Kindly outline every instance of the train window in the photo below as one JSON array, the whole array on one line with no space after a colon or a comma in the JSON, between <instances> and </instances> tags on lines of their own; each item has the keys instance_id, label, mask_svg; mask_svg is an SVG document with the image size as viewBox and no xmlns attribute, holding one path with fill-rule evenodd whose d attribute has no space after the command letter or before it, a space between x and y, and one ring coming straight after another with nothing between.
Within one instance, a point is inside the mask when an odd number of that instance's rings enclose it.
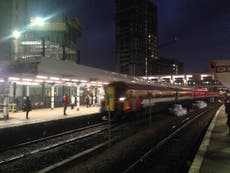
<instances>
[{"instance_id":1,"label":"train window","mask_svg":"<svg viewBox=\"0 0 230 173\"><path fill-rule=\"evenodd\" d=\"M133 96L132 90L128 90L127 95L128 93L128 98L132 98Z\"/></svg>"},{"instance_id":2,"label":"train window","mask_svg":"<svg viewBox=\"0 0 230 173\"><path fill-rule=\"evenodd\" d=\"M118 87L116 90L115 96L116 94L115 98L116 96L117 99L121 97L127 97L126 90L126 89L122 87Z\"/></svg>"},{"instance_id":3,"label":"train window","mask_svg":"<svg viewBox=\"0 0 230 173\"><path fill-rule=\"evenodd\" d=\"M142 94L141 93L138 97L138 99L142 99L140 100L144 99L144 95Z\"/></svg>"}]
</instances>

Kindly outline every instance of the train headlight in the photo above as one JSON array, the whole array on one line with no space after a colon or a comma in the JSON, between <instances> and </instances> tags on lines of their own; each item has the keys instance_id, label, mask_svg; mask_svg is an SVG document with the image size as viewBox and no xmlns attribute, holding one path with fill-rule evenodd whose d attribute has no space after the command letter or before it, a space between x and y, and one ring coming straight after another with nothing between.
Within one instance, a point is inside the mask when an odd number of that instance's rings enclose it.
<instances>
[{"instance_id":1,"label":"train headlight","mask_svg":"<svg viewBox=\"0 0 230 173\"><path fill-rule=\"evenodd\" d=\"M123 101L127 98L125 97L121 97L120 96L119 101Z\"/></svg>"}]
</instances>

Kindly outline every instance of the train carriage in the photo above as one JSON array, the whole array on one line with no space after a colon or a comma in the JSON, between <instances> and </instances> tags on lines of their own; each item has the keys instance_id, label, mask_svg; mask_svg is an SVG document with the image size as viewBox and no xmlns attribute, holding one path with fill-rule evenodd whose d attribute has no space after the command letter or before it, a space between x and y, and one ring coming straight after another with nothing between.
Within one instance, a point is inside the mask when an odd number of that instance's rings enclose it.
<instances>
[{"instance_id":1,"label":"train carriage","mask_svg":"<svg viewBox=\"0 0 230 173\"><path fill-rule=\"evenodd\" d=\"M112 82L105 87L105 97L102 103L101 111L104 112L110 111L112 115L116 114L116 115L129 112L142 110L141 109L143 108L154 105L156 101L157 102L172 101L176 99L176 97L180 95L180 93L177 89L161 86L149 85L133 83L119 82ZM184 90L183 96L186 96L186 92Z\"/></svg>"},{"instance_id":2,"label":"train carriage","mask_svg":"<svg viewBox=\"0 0 230 173\"><path fill-rule=\"evenodd\" d=\"M154 85L155 84L135 83L129 83L120 81L118 82L112 82L105 86L105 96L101 103L101 112L105 113L109 111L112 117L119 117L127 113L139 111L147 107L152 106L156 103L163 102L169 102L178 100L195 99L205 97L209 97L216 96L219 94L206 91L202 91L202 93L196 89L183 87L179 86L162 86L158 84Z\"/></svg>"}]
</instances>

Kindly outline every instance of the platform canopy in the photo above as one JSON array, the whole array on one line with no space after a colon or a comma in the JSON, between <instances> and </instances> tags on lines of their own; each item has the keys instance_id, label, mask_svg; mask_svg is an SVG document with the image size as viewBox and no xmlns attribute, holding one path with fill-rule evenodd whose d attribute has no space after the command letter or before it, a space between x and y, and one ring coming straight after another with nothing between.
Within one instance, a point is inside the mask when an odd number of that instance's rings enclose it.
<instances>
[{"instance_id":1,"label":"platform canopy","mask_svg":"<svg viewBox=\"0 0 230 173\"><path fill-rule=\"evenodd\" d=\"M81 80L94 81L101 81L105 82L116 81L120 81L120 80L128 82L135 80L135 77L133 77L113 72L95 68L78 64L77 64L72 61L68 60L62 61L44 57L38 65L38 74L41 75L54 75L60 77L70 78L73 79L73 78Z\"/></svg>"},{"instance_id":2,"label":"platform canopy","mask_svg":"<svg viewBox=\"0 0 230 173\"><path fill-rule=\"evenodd\" d=\"M192 89L190 88L171 84L163 83L151 83L150 81L146 80L141 77L130 76L125 74L122 74L92 67L82 65L74 63L73 61L67 60L63 61L57 60L51 58L43 57L38 65L38 75L42 75L55 76L62 78L66 78L71 79L76 79L80 81L84 80L90 82L100 82L105 83L118 81L122 81L130 83L148 84L160 87L168 87L176 89Z\"/></svg>"}]
</instances>

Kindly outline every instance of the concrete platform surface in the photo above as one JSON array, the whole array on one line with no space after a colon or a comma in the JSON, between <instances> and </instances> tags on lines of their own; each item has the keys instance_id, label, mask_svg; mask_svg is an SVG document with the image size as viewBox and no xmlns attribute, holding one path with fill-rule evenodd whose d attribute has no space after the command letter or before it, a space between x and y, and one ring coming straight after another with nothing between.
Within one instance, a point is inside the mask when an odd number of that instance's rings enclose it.
<instances>
[{"instance_id":1,"label":"concrete platform surface","mask_svg":"<svg viewBox=\"0 0 230 173\"><path fill-rule=\"evenodd\" d=\"M100 112L100 108L99 106L91 107L93 106L89 107L88 108L81 105L79 110L76 110L76 108L72 109L69 107L68 107L66 112L67 114L65 117L63 114L63 107L54 108L53 110L49 108L45 109L39 109L33 110L29 112L29 119L26 119L26 113L24 112L9 113L9 119L3 119L3 117L0 121L0 129L3 128L28 124L34 123L47 121L51 120L67 118L75 116L89 115L90 114L98 113Z\"/></svg>"},{"instance_id":2,"label":"concrete platform surface","mask_svg":"<svg viewBox=\"0 0 230 173\"><path fill-rule=\"evenodd\" d=\"M209 127L209 128L206 133L201 145L198 151L191 167L189 173L230 173L230 137L229 130L226 124L227 118L227 116L225 112L225 108L223 105L217 112Z\"/></svg>"}]
</instances>

